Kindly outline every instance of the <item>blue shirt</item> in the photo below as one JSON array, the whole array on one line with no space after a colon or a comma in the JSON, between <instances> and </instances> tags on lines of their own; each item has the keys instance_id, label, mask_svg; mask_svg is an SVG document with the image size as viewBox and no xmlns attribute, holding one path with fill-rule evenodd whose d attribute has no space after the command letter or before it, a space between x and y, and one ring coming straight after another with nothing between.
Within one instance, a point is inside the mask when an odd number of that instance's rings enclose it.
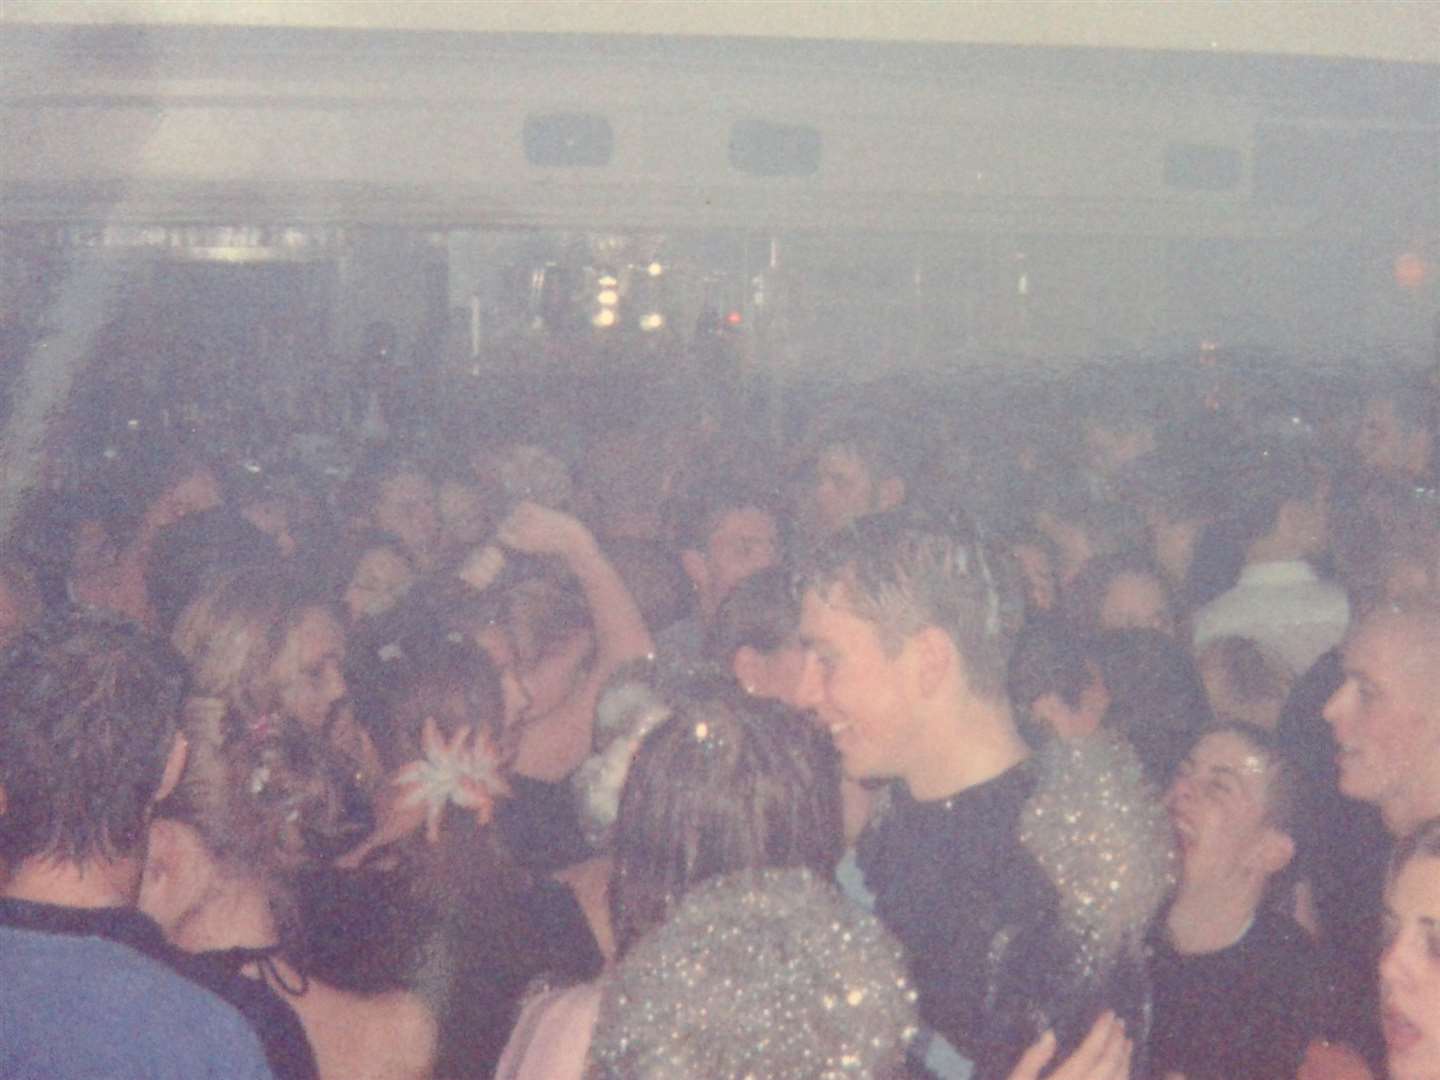
<instances>
[{"instance_id":1,"label":"blue shirt","mask_svg":"<svg viewBox=\"0 0 1440 1080\"><path fill-rule=\"evenodd\" d=\"M10 1080L215 1080L274 1080L258 1038L240 1014L208 991L128 947L100 938L47 933L0 926L0 1075Z\"/></svg>"}]
</instances>

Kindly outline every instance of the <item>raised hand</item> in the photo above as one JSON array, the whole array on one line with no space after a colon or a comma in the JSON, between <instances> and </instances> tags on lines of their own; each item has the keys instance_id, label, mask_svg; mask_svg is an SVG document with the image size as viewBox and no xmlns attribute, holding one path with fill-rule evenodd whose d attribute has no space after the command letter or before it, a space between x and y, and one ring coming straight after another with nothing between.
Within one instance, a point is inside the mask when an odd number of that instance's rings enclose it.
<instances>
[{"instance_id":1,"label":"raised hand","mask_svg":"<svg viewBox=\"0 0 1440 1080\"><path fill-rule=\"evenodd\" d=\"M1049 1075L1048 1080L1128 1080L1133 1043L1126 1037L1123 1022L1108 1010L1095 1023L1086 1037L1070 1056ZM1007 1080L1037 1080L1056 1053L1057 1045L1053 1032L1048 1031L1023 1054Z\"/></svg>"},{"instance_id":2,"label":"raised hand","mask_svg":"<svg viewBox=\"0 0 1440 1080\"><path fill-rule=\"evenodd\" d=\"M515 507L500 524L496 534L501 542L513 550L529 554L570 556L592 544L593 538L583 524L568 514L531 502L522 502Z\"/></svg>"}]
</instances>

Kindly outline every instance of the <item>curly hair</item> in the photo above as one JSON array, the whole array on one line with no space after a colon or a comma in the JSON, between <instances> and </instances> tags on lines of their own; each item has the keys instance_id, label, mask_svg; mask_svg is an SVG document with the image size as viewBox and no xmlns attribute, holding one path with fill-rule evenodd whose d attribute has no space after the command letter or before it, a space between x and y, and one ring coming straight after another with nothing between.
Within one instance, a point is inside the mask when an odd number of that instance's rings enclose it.
<instances>
[{"instance_id":1,"label":"curly hair","mask_svg":"<svg viewBox=\"0 0 1440 1080\"><path fill-rule=\"evenodd\" d=\"M176 790L155 806L155 817L184 823L195 830L213 859L233 872L263 880L285 953L295 959L304 952L296 896L298 874L328 864L367 837L375 825L371 807L354 782L353 771L337 750L296 722L275 714L246 715L214 698L192 697L185 702L183 728L191 751Z\"/></svg>"}]
</instances>

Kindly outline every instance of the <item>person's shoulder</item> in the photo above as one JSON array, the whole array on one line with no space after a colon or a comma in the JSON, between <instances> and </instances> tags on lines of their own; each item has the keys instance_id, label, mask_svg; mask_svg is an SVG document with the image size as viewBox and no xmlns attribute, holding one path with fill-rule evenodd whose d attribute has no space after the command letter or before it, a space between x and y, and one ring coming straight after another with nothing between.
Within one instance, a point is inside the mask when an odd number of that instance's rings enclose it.
<instances>
[{"instance_id":1,"label":"person's shoulder","mask_svg":"<svg viewBox=\"0 0 1440 1080\"><path fill-rule=\"evenodd\" d=\"M214 994L161 963L123 944L94 937L54 934L0 927L0 964L6 971L0 1007L14 1025L45 1026L77 1034L109 1060L119 1053L154 1062L156 1076L232 1076L245 1079L271 1076L256 1034L237 1011ZM84 1047L74 1043L58 1048L72 1060L84 1060ZM107 1038L124 1040L124 1046L103 1046Z\"/></svg>"},{"instance_id":2,"label":"person's shoulder","mask_svg":"<svg viewBox=\"0 0 1440 1080\"><path fill-rule=\"evenodd\" d=\"M1307 961L1316 959L1320 954L1320 947L1305 929L1290 915L1271 906L1260 908L1256 914L1252 928L1246 936L1247 943L1252 943L1257 947L1276 953L1287 953Z\"/></svg>"}]
</instances>

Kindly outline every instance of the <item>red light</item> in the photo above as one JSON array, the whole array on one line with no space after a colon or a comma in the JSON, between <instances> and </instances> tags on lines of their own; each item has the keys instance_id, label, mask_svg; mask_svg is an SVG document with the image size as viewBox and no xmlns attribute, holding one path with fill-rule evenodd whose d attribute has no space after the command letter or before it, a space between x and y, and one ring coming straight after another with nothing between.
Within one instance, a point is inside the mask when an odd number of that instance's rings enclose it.
<instances>
[{"instance_id":1,"label":"red light","mask_svg":"<svg viewBox=\"0 0 1440 1080\"><path fill-rule=\"evenodd\" d=\"M724 321L727 326L735 327L741 325L743 318L741 312L733 310L726 314Z\"/></svg>"},{"instance_id":2,"label":"red light","mask_svg":"<svg viewBox=\"0 0 1440 1080\"><path fill-rule=\"evenodd\" d=\"M1399 287L1409 290L1418 290L1425 282L1430 272L1430 267L1424 257L1412 252L1405 252L1395 259L1393 270L1395 282Z\"/></svg>"}]
</instances>

